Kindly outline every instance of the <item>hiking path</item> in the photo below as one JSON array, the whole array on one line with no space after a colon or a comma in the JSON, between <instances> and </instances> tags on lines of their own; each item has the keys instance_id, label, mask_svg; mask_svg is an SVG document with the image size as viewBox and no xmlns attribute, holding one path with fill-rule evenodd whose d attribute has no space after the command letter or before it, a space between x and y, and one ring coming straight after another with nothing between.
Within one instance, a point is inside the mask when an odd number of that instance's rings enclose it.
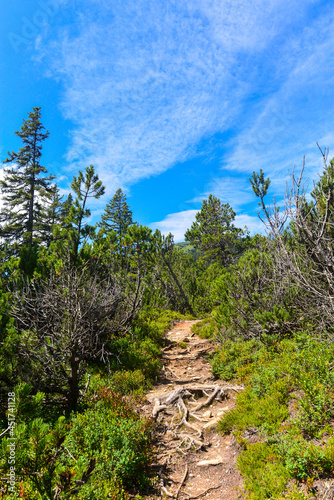
<instances>
[{"instance_id":1,"label":"hiking path","mask_svg":"<svg viewBox=\"0 0 334 500\"><path fill-rule=\"evenodd\" d=\"M160 376L152 390L147 393L147 404L142 408L145 415L154 418L157 424L157 431L155 447L155 460L153 467L156 472L156 495L149 498L172 498L182 500L236 500L242 498L241 491L242 484L241 477L236 467L237 449L231 436L224 436L217 432L217 424L223 414L235 406L236 394L243 388L217 379L213 377L208 358L215 348L212 341L200 338L191 332L191 327L197 320L178 322L166 335L166 344L162 351L162 368Z\"/></svg>"}]
</instances>

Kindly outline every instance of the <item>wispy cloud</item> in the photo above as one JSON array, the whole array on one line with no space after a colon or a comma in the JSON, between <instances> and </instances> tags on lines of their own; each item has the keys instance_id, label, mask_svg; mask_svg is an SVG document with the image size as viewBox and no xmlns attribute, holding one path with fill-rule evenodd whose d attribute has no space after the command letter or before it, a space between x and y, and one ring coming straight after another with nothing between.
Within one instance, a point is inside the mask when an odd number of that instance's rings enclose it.
<instances>
[{"instance_id":1,"label":"wispy cloud","mask_svg":"<svg viewBox=\"0 0 334 500\"><path fill-rule=\"evenodd\" d=\"M220 199L224 203L229 203L235 211L239 211L241 207L253 201L254 201L254 195L248 177L234 177L227 175L223 177L211 179L208 185L208 190L207 194L211 193Z\"/></svg>"},{"instance_id":2,"label":"wispy cloud","mask_svg":"<svg viewBox=\"0 0 334 500\"><path fill-rule=\"evenodd\" d=\"M160 230L162 234L167 235L172 232L175 242L179 242L184 241L184 235L187 229L189 229L195 220L195 216L198 210L186 210L188 211L177 212L179 213L168 214L164 220L150 224L151 228Z\"/></svg>"},{"instance_id":3,"label":"wispy cloud","mask_svg":"<svg viewBox=\"0 0 334 500\"><path fill-rule=\"evenodd\" d=\"M257 111L253 116L249 116L243 130L230 143L222 163L225 177L229 171L240 175L261 169L273 179L280 193L284 192L288 172L293 170L294 166L301 168L304 153L306 157L306 175L312 178L322 169L322 160L316 142L323 147L329 147L333 153L334 135L331 131L334 126L333 110L334 102L332 91L334 83L334 36L332 28L334 20L334 10L301 31L291 44L285 47L281 57L285 65L284 78L277 89L259 102Z\"/></svg>"},{"instance_id":4,"label":"wispy cloud","mask_svg":"<svg viewBox=\"0 0 334 500\"><path fill-rule=\"evenodd\" d=\"M260 234L265 232L265 228L264 225L258 217L247 215L249 214L241 214L236 216L234 223L235 226L240 228L242 229L247 228L249 232L251 235Z\"/></svg>"},{"instance_id":5,"label":"wispy cloud","mask_svg":"<svg viewBox=\"0 0 334 500\"><path fill-rule=\"evenodd\" d=\"M73 121L72 142L67 157L72 164L81 167L91 163L95 164L110 193L120 186L130 185L140 179L161 173L178 162L191 157L198 141L218 131L224 131L239 121L243 111L245 98L254 91L253 86L261 67L263 54L284 31L297 12L300 20L313 0L292 0L288 7L283 0L258 0L252 3L241 0L197 0L193 2L168 0L163 2L129 0L125 3L117 0L110 3L104 0L84 1L76 6L76 18L66 25L66 11L56 40L48 40L47 45L39 43L40 52L52 61L49 77L60 79L64 87L62 107L65 116ZM241 152L236 153L232 167L240 160Z\"/></svg>"}]
</instances>

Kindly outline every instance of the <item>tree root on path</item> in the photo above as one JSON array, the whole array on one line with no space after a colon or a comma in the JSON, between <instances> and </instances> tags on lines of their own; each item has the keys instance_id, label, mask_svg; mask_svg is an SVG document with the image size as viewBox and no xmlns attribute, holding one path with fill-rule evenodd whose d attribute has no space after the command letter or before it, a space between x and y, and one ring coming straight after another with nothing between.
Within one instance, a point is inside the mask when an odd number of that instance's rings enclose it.
<instances>
[{"instance_id":1,"label":"tree root on path","mask_svg":"<svg viewBox=\"0 0 334 500\"><path fill-rule=\"evenodd\" d=\"M194 438L194 437L187 434L182 433L180 436L181 442L178 448L178 450L182 452L183 454L183 450L181 448L183 444L186 444L185 449L185 450L189 450L193 447L195 447L195 451L197 451L201 449L204 449L209 446L209 443L207 443L198 439Z\"/></svg>"},{"instance_id":2,"label":"tree root on path","mask_svg":"<svg viewBox=\"0 0 334 500\"><path fill-rule=\"evenodd\" d=\"M198 434L200 438L202 435L202 430L190 424L188 421L189 412L182 398L183 397L179 397L177 403L181 415L183 410L183 415L181 420L179 424L176 426L176 430L177 429L183 425L191 429Z\"/></svg>"},{"instance_id":3,"label":"tree root on path","mask_svg":"<svg viewBox=\"0 0 334 500\"><path fill-rule=\"evenodd\" d=\"M220 483L220 484L214 487L211 487L206 490L200 494L196 496L189 496L185 491L184 494L188 496L187 500L195 500L200 498L204 496L211 491L218 489L224 485L224 483Z\"/></svg>"},{"instance_id":4,"label":"tree root on path","mask_svg":"<svg viewBox=\"0 0 334 500\"><path fill-rule=\"evenodd\" d=\"M231 390L238 391L243 389L239 386L233 386L221 387L218 385L205 385L203 386L183 386L176 389L165 395L156 398L153 410L151 415L155 420L159 413L169 407L173 406L174 402L180 404L180 400L182 400L187 398L193 397L193 394L201 393L207 396L207 400L197 405L193 410L195 413L204 407L210 405L215 399L220 400L226 396L226 391ZM209 396L208 391L213 391Z\"/></svg>"},{"instance_id":5,"label":"tree root on path","mask_svg":"<svg viewBox=\"0 0 334 500\"><path fill-rule=\"evenodd\" d=\"M188 473L188 466L186 463L185 471L180 484L178 487L177 491L175 495L175 499L177 499L180 491L187 477Z\"/></svg>"},{"instance_id":6,"label":"tree root on path","mask_svg":"<svg viewBox=\"0 0 334 500\"><path fill-rule=\"evenodd\" d=\"M196 415L195 412L199 412L202 408L209 406L216 400L220 401L227 396L227 390L231 389L236 390L242 389L240 386L234 386L222 387L218 385L195 385L191 386L183 386L176 389L155 399L154 407L151 416L156 420L160 413L174 406L177 406L181 417L179 423L174 423L175 415L173 417L169 425L169 429L171 429L176 439L180 441L177 450L185 456L188 450L193 449L197 451L210 445L204 442L203 437L203 433L206 429L208 420ZM196 406L189 411L184 400L188 400L188 404L193 404L189 399L194 399L195 395L205 395L207 399L200 403L195 402ZM190 435L178 431L181 427L185 427L191 431ZM197 426L189 422L189 417L196 419Z\"/></svg>"},{"instance_id":7,"label":"tree root on path","mask_svg":"<svg viewBox=\"0 0 334 500\"><path fill-rule=\"evenodd\" d=\"M196 415L195 413L213 404L215 400L220 401L227 396L227 391L230 390L238 391L244 389L239 386L227 386L223 387L217 384L215 385L184 385L167 393L155 398L154 405L151 416L155 420L166 410L176 406L178 409L180 417L173 416L168 427L179 442L174 449L183 455L187 455L190 449L196 452L201 449L205 449L211 444L204 441L203 434L208 421L201 415ZM188 471L187 465L180 484L175 494L173 494L165 487L162 472L165 464L159 472L161 496L177 499L181 489L187 477ZM190 497L186 492L182 493L188 497L188 500L193 500L201 498L211 491L217 489L223 485L209 488L195 497ZM195 396L205 398L202 402L190 402L191 399L195 400ZM196 426L188 421L190 416L196 420ZM181 431L181 427L189 428L189 433ZM185 405L192 404L191 411ZM175 422L177 417L178 423ZM211 420L216 422L216 419Z\"/></svg>"},{"instance_id":8,"label":"tree root on path","mask_svg":"<svg viewBox=\"0 0 334 500\"><path fill-rule=\"evenodd\" d=\"M225 390L221 388L218 386L216 386L212 393L205 402L199 404L192 410L195 412L201 410L203 407L208 406L212 403L214 399L220 399L220 400L226 395Z\"/></svg>"}]
</instances>

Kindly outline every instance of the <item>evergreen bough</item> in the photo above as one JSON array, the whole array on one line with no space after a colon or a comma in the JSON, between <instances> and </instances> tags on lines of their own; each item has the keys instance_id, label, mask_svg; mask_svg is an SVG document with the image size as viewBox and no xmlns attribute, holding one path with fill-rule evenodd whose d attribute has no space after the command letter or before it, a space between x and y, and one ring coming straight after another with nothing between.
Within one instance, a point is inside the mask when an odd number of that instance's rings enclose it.
<instances>
[{"instance_id":1,"label":"evergreen bough","mask_svg":"<svg viewBox=\"0 0 334 500\"><path fill-rule=\"evenodd\" d=\"M50 136L40 121L41 115L41 107L34 107L32 111L28 113L29 118L24 120L20 130L14 133L22 139L23 147L17 152L8 152L8 157L3 162L12 166L4 169L5 178L0 181L0 189L2 193L2 200L4 205L0 213L0 236L2 243L6 242L13 249L19 244L31 248L34 241L40 241L42 233L45 232L46 210L54 195L53 175L45 176L47 169L40 164L43 142Z\"/></svg>"}]
</instances>

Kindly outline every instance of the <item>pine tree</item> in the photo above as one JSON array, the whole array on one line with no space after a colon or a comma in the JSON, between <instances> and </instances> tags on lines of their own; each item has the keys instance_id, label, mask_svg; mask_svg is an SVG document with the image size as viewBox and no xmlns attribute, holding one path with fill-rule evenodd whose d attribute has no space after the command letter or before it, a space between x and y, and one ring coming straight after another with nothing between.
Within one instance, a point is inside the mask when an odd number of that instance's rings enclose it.
<instances>
[{"instance_id":1,"label":"pine tree","mask_svg":"<svg viewBox=\"0 0 334 500\"><path fill-rule=\"evenodd\" d=\"M52 197L49 204L46 206L45 213L45 219L43 223L42 234L43 232L43 240L49 248L50 243L55 240L54 231L55 227L60 224L63 219L63 214L65 202L62 201L63 197L60 193L60 191L57 185L54 185L52 191Z\"/></svg>"},{"instance_id":2,"label":"pine tree","mask_svg":"<svg viewBox=\"0 0 334 500\"><path fill-rule=\"evenodd\" d=\"M105 193L105 188L95 172L93 164L88 167L86 167L85 172L79 171L79 175L74 177L70 186L77 196L73 203L72 198L68 197L66 204L65 210L68 210L68 214L65 218L64 225L72 243L72 261L74 265L76 265L80 246L83 241L88 238L93 236L95 227L85 222L85 221L91 214L90 210L86 206L88 198L92 197L96 199L100 198Z\"/></svg>"},{"instance_id":3,"label":"pine tree","mask_svg":"<svg viewBox=\"0 0 334 500\"><path fill-rule=\"evenodd\" d=\"M0 221L1 225L0 238L11 246L15 243L24 244L27 248L32 247L33 242L41 240L41 233L45 217L45 208L52 198L54 187L51 183L55 176L44 176L48 170L40 162L43 141L48 138L49 134L45 129L40 120L41 116L41 107L34 107L32 112L28 114L29 118L23 121L20 131L15 132L22 140L24 146L17 152L8 152L8 158L3 163L10 163L13 167L4 169L5 177L0 183L0 187L3 197L4 206L0 213Z\"/></svg>"},{"instance_id":4,"label":"pine tree","mask_svg":"<svg viewBox=\"0 0 334 500\"><path fill-rule=\"evenodd\" d=\"M107 231L115 231L120 239L124 237L129 226L133 224L132 216L132 212L126 200L126 196L121 189L118 189L113 197L110 201L106 206L104 213L102 215L101 220L100 227Z\"/></svg>"},{"instance_id":5,"label":"pine tree","mask_svg":"<svg viewBox=\"0 0 334 500\"><path fill-rule=\"evenodd\" d=\"M242 238L244 234L243 230L236 228L233 224L236 214L228 203L224 204L216 197L210 194L207 200L204 200L200 211L195 216L195 221L185 234L185 240L190 242L195 248L205 252L205 257L209 259L217 259L223 266L228 266L243 249Z\"/></svg>"}]
</instances>

